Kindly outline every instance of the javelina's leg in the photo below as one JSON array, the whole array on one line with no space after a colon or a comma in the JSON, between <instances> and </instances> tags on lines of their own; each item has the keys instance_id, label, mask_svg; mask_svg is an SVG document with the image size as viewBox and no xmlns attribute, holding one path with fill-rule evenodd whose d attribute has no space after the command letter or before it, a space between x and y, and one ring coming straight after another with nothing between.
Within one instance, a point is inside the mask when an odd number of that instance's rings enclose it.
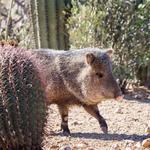
<instances>
[{"instance_id":1,"label":"javelina's leg","mask_svg":"<svg viewBox=\"0 0 150 150\"><path fill-rule=\"evenodd\" d=\"M96 105L83 105L84 109L90 114L97 119L103 132L106 133L108 132L108 128L107 124L105 120L100 114L99 109L98 111L98 106Z\"/></svg>"},{"instance_id":2,"label":"javelina's leg","mask_svg":"<svg viewBox=\"0 0 150 150\"><path fill-rule=\"evenodd\" d=\"M64 134L67 135L71 134L70 133L70 131L68 127L68 107L63 105L58 105L58 107L61 117L62 121L61 119L61 129L62 129Z\"/></svg>"}]
</instances>

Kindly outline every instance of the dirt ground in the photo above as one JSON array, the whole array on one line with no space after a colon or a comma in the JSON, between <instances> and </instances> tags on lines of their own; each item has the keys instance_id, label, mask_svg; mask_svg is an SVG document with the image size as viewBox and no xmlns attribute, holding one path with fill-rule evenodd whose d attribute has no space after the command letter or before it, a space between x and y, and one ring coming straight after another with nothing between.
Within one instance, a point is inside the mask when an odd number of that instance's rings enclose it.
<instances>
[{"instance_id":1,"label":"dirt ground","mask_svg":"<svg viewBox=\"0 0 150 150\"><path fill-rule=\"evenodd\" d=\"M99 109L102 115L106 120L109 128L109 132L107 135L102 133L102 132L96 119L91 116L81 107L74 107L70 110L69 117L69 127L71 132L71 136L67 137L62 134L60 130L60 116L57 108L54 104L49 107L49 115L47 124L46 129L46 134L44 138L43 144L44 150L148 150L148 148L143 149L142 142L143 140L150 137L146 130L150 123L150 92L145 96L139 94L127 95L123 101L119 102L112 100L105 101L99 104Z\"/></svg>"}]
</instances>

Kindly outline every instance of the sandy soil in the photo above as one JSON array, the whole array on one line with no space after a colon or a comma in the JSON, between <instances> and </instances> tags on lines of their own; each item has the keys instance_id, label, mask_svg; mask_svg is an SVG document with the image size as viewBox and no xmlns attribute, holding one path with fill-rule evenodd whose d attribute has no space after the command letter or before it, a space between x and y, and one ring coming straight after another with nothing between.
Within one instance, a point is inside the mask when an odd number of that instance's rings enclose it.
<instances>
[{"instance_id":1,"label":"sandy soil","mask_svg":"<svg viewBox=\"0 0 150 150\"><path fill-rule=\"evenodd\" d=\"M62 134L60 130L60 118L57 107L54 105L49 106L49 115L47 124L46 129L46 134L44 138L43 144L45 150L149 150L142 147L142 141L150 136L146 131L146 129L150 123L150 95L148 95L148 98L141 97L137 99L137 98L127 96L123 101L119 102L112 100L105 101L99 104L99 109L101 113L106 120L109 128L109 132L107 135L103 134L96 119L91 116L81 107L74 107L70 110L69 119L69 127L71 132L71 136L67 137Z\"/></svg>"}]
</instances>

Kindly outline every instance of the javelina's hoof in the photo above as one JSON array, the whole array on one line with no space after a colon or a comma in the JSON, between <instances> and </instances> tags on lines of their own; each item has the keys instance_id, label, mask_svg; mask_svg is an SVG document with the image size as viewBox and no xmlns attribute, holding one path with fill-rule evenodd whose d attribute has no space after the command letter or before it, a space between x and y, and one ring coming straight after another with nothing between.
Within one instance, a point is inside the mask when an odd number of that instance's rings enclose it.
<instances>
[{"instance_id":1,"label":"javelina's hoof","mask_svg":"<svg viewBox=\"0 0 150 150\"><path fill-rule=\"evenodd\" d=\"M101 126L101 130L102 128L103 133L107 134L108 132L108 127L106 126Z\"/></svg>"},{"instance_id":2,"label":"javelina's hoof","mask_svg":"<svg viewBox=\"0 0 150 150\"><path fill-rule=\"evenodd\" d=\"M108 126L104 118L100 120L102 121L101 122L100 125L101 129L103 132L103 133L107 134L108 132Z\"/></svg>"},{"instance_id":3,"label":"javelina's hoof","mask_svg":"<svg viewBox=\"0 0 150 150\"><path fill-rule=\"evenodd\" d=\"M63 135L68 136L70 136L70 130L63 130Z\"/></svg>"},{"instance_id":4,"label":"javelina's hoof","mask_svg":"<svg viewBox=\"0 0 150 150\"><path fill-rule=\"evenodd\" d=\"M70 131L68 127L69 126L62 126L61 129L63 132L62 131L63 135L68 136L70 136Z\"/></svg>"}]
</instances>

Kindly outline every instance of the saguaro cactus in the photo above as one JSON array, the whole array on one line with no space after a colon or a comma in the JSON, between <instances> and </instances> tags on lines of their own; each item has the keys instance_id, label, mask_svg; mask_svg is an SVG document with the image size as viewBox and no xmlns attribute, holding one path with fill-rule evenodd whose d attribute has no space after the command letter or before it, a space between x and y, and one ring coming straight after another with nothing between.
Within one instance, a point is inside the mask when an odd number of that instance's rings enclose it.
<instances>
[{"instance_id":1,"label":"saguaro cactus","mask_svg":"<svg viewBox=\"0 0 150 150\"><path fill-rule=\"evenodd\" d=\"M71 9L71 2L70 0L67 2L64 0L30 0L31 15L33 27L34 37L37 49L38 48L44 48L63 49L69 49L69 39L68 41L69 36L68 36L66 27L67 19L70 16L65 14L69 12L65 10L67 9L65 8ZM69 5L70 7L67 6Z\"/></svg>"},{"instance_id":2,"label":"saguaro cactus","mask_svg":"<svg viewBox=\"0 0 150 150\"><path fill-rule=\"evenodd\" d=\"M42 137L44 124L46 119L46 98L44 90L44 84L40 76L40 73L30 56L30 54L22 49L11 47L0 47L0 148L5 149L41 149Z\"/></svg>"}]
</instances>

